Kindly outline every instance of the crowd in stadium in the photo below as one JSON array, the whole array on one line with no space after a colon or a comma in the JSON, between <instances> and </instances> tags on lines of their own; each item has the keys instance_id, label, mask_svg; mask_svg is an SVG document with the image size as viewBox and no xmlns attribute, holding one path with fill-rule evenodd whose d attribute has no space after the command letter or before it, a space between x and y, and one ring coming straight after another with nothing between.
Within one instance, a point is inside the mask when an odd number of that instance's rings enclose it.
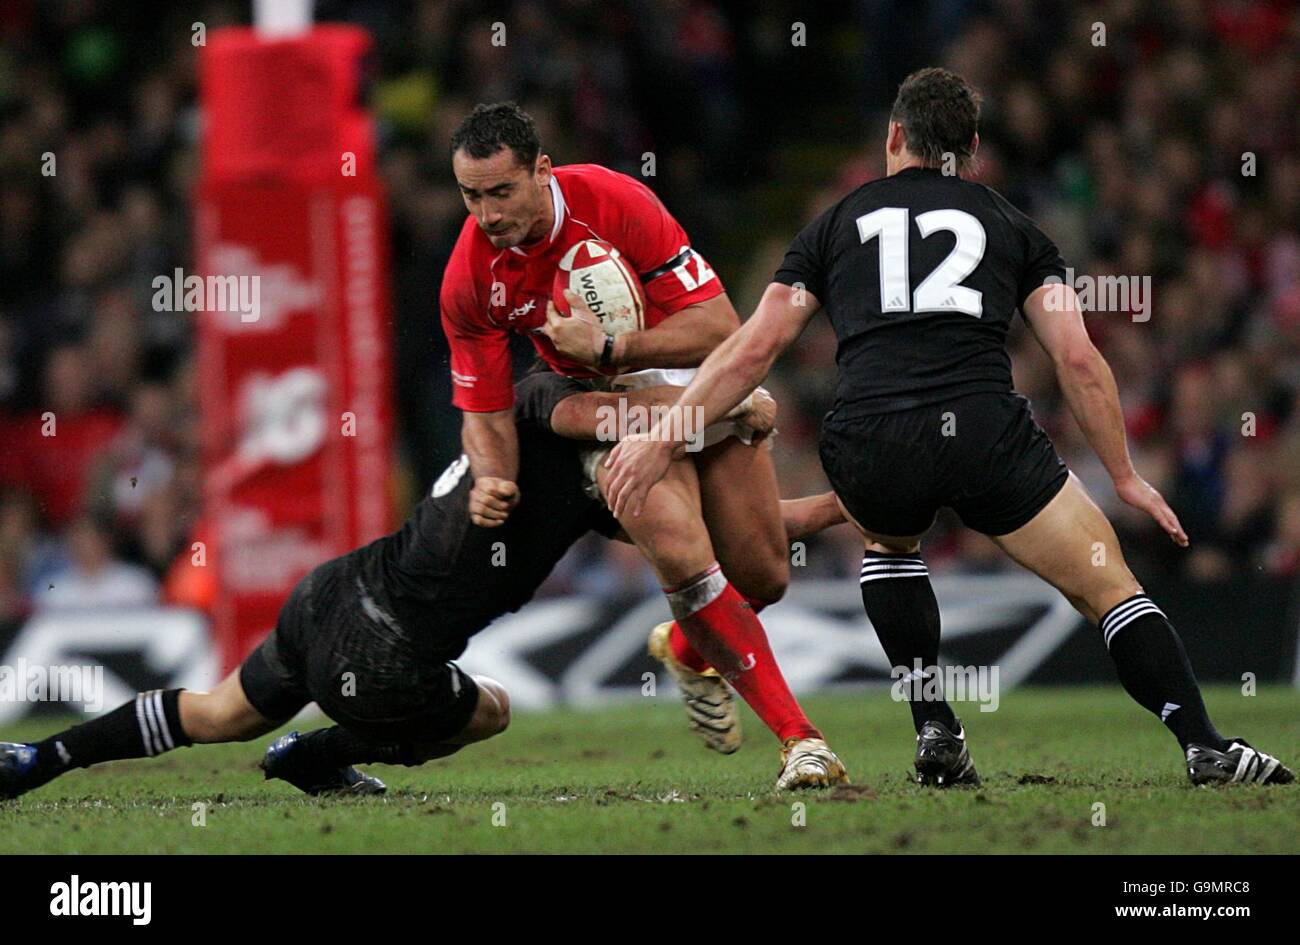
<instances>
[{"instance_id":1,"label":"crowd in stadium","mask_svg":"<svg viewBox=\"0 0 1300 945\"><path fill-rule=\"evenodd\" d=\"M1057 391L1050 363L1024 330L1013 339L1015 381L1071 466L1118 523L1136 573L1176 573L1207 582L1248 574L1300 576L1300 9L1284 2L1234 0L1060 5L952 1L928 6L927 47L890 42L896 4L861 0L837 23L797 2L767 3L756 17L741 4L696 0L606 2L521 0L501 5L506 45L492 45L493 23L465 2L317 3L318 18L359 21L378 39L370 92L378 123L392 221L396 389L402 454L410 483L427 482L455 452L458 432L436 304L440 274L464 214L445 153L451 128L474 102L516 98L535 116L555 163L598 162L647 178L718 271L745 316L795 231L834 199L883 172L881 141L892 88L912 68L939 62L962 73L984 93L979 178L1002 192L1054 237L1077 274L1150 277L1150 309L1092 313L1088 325L1119 380L1136 466L1171 499L1194 543L1180 553L1148 521L1125 515ZM191 316L151 308L152 277L189 263L199 132L192 22L214 29L247 16L246 4L135 4L128 23L115 3L13 1L0 12L0 574L0 624L11 626L41 608L186 600L182 569L201 501ZM819 420L833 394L834 335L818 319L769 383L782 406L775 446L786 496L826 489L815 450ZM651 580L635 553L592 541L551 587L625 592ZM926 548L933 571L1008 568L990 542L943 519ZM856 573L855 536L839 528L807 548L807 573ZM1038 49L1032 61L1008 51Z\"/></svg>"}]
</instances>

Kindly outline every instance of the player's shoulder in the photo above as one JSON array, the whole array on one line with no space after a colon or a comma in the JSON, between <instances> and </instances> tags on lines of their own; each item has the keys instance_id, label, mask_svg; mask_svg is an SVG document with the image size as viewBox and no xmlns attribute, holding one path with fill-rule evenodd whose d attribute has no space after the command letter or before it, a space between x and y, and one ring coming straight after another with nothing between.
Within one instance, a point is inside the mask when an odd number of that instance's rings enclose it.
<instances>
[{"instance_id":1,"label":"player's shoulder","mask_svg":"<svg viewBox=\"0 0 1300 945\"><path fill-rule=\"evenodd\" d=\"M999 228L1006 237L1023 248L1037 246L1051 242L1042 227L1033 219L993 187L979 182L968 182L973 193L977 193L988 213L999 221Z\"/></svg>"},{"instance_id":2,"label":"player's shoulder","mask_svg":"<svg viewBox=\"0 0 1300 945\"><path fill-rule=\"evenodd\" d=\"M599 164L589 163L587 164L567 164L554 167L553 172L562 184L572 183L579 186L592 188L619 187L638 183L635 179L625 174Z\"/></svg>"},{"instance_id":3,"label":"player's shoulder","mask_svg":"<svg viewBox=\"0 0 1300 945\"><path fill-rule=\"evenodd\" d=\"M602 200L653 197L653 192L642 182L626 174L598 164L571 164L554 167L554 173L569 204L586 199L598 203Z\"/></svg>"},{"instance_id":4,"label":"player's shoulder","mask_svg":"<svg viewBox=\"0 0 1300 945\"><path fill-rule=\"evenodd\" d=\"M985 184L972 182L973 186L978 187L981 194L1013 227L1020 229L1033 224L1029 216L1021 210L997 190Z\"/></svg>"}]
</instances>

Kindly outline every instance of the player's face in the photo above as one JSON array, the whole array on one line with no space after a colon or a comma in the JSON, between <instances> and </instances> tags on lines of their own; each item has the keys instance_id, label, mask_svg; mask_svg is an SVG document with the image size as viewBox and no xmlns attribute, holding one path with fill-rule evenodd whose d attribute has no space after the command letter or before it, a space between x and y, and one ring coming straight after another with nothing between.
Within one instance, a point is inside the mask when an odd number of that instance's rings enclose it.
<instances>
[{"instance_id":1,"label":"player's face","mask_svg":"<svg viewBox=\"0 0 1300 945\"><path fill-rule=\"evenodd\" d=\"M541 154L533 166L520 164L513 152L504 147L489 158L475 159L459 149L453 156L453 170L467 209L496 248L507 248L534 241L546 233L551 212L549 185L551 170L549 158Z\"/></svg>"}]
</instances>

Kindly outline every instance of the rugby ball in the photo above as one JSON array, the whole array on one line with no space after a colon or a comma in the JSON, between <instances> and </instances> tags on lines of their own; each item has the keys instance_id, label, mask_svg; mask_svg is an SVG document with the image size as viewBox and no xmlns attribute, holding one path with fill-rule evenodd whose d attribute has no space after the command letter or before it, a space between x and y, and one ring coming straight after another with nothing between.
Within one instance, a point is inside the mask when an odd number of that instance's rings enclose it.
<instances>
[{"instance_id":1,"label":"rugby ball","mask_svg":"<svg viewBox=\"0 0 1300 945\"><path fill-rule=\"evenodd\" d=\"M570 247L559 262L553 282L553 301L559 312L567 317L571 312L563 291L568 289L578 295L599 320L606 334L612 336L644 328L645 296L637 275L611 244L598 240L583 240Z\"/></svg>"}]
</instances>

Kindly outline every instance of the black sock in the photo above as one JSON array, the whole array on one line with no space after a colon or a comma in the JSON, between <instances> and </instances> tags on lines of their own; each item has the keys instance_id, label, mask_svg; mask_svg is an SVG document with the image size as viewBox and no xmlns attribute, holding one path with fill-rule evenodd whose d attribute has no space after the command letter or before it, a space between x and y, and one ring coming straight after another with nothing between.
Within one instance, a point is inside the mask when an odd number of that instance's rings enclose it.
<instances>
[{"instance_id":1,"label":"black sock","mask_svg":"<svg viewBox=\"0 0 1300 945\"><path fill-rule=\"evenodd\" d=\"M953 711L942 696L942 679L927 677L939 663L940 619L939 608L929 579L928 570L919 554L889 554L867 551L864 555L860 580L860 586L864 609L874 627L892 667L904 667L912 676L902 691L908 695L915 728L919 732L925 722L937 721L960 734ZM925 698L922 689L937 691L938 698ZM916 669L919 660L919 679Z\"/></svg>"},{"instance_id":2,"label":"black sock","mask_svg":"<svg viewBox=\"0 0 1300 945\"><path fill-rule=\"evenodd\" d=\"M1189 661L1180 638L1161 610L1145 594L1137 594L1112 608L1101 618L1100 627L1122 685L1134 700L1159 717L1172 732L1185 750L1190 742L1220 750L1228 745L1210 721Z\"/></svg>"},{"instance_id":3,"label":"black sock","mask_svg":"<svg viewBox=\"0 0 1300 945\"><path fill-rule=\"evenodd\" d=\"M414 765L412 747L405 743L384 743L365 738L345 728L336 725L330 727L309 732L302 736L300 744L305 755L316 760L324 767L335 768L359 764L381 763L395 765Z\"/></svg>"},{"instance_id":4,"label":"black sock","mask_svg":"<svg viewBox=\"0 0 1300 945\"><path fill-rule=\"evenodd\" d=\"M37 755L36 776L42 784L73 768L84 767L107 761L153 756L175 748L188 746L192 743L181 726L178 706L181 689L140 693L134 699L99 717L72 727L35 744Z\"/></svg>"}]
</instances>

